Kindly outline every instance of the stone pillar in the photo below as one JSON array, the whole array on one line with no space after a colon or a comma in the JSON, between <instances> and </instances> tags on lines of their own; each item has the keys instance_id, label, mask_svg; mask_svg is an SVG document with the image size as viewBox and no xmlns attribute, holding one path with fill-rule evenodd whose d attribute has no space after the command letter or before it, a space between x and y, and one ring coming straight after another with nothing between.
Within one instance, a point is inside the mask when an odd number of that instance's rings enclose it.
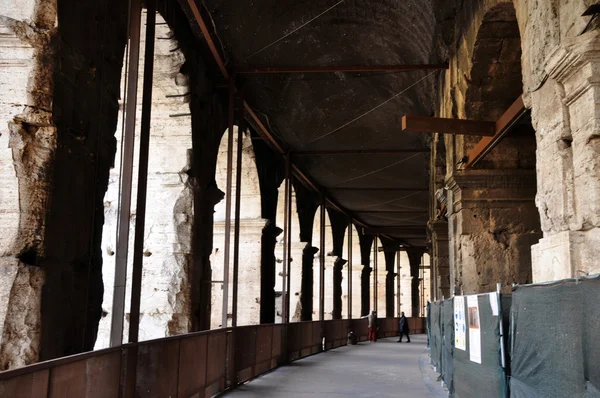
<instances>
[{"instance_id":1,"label":"stone pillar","mask_svg":"<svg viewBox=\"0 0 600 398\"><path fill-rule=\"evenodd\" d=\"M275 254L276 238L283 230L276 226L276 219L278 195L278 189L284 179L284 167L282 159L272 151L264 141L260 140L253 141L261 194L261 218L266 219L267 223L263 230L261 241L261 273L260 324L275 323L275 283L276 273Z\"/></svg>"},{"instance_id":2,"label":"stone pillar","mask_svg":"<svg viewBox=\"0 0 600 398\"><path fill-rule=\"evenodd\" d=\"M536 201L540 214L544 238L532 248L533 282L541 282L575 277L584 273L600 273L600 171L600 32L595 30L564 41L547 59L546 68L549 78L541 88L530 95L533 122L537 133L537 168L538 190Z\"/></svg>"},{"instance_id":3,"label":"stone pillar","mask_svg":"<svg viewBox=\"0 0 600 398\"><path fill-rule=\"evenodd\" d=\"M411 284L411 292L412 316L415 317L419 315L420 302L419 285L420 270L421 260L425 250L422 248L407 248L406 250L409 260L411 275L412 279Z\"/></svg>"},{"instance_id":4,"label":"stone pillar","mask_svg":"<svg viewBox=\"0 0 600 398\"><path fill-rule=\"evenodd\" d=\"M0 69L0 222L2 229L0 236L0 371L35 363L38 359L40 347L41 323L41 296L46 272L38 262L44 252L44 239L45 221L51 190L52 165L57 138L57 130L52 120L53 74L55 66L56 6L54 0L25 1L13 0L2 4L0 15L0 50L3 65Z\"/></svg>"},{"instance_id":5,"label":"stone pillar","mask_svg":"<svg viewBox=\"0 0 600 398\"><path fill-rule=\"evenodd\" d=\"M369 315L370 310L370 276L372 269L370 265L373 240L373 236L363 234L359 228L358 233L361 256L361 263L363 267L361 274L361 316Z\"/></svg>"},{"instance_id":6,"label":"stone pillar","mask_svg":"<svg viewBox=\"0 0 600 398\"><path fill-rule=\"evenodd\" d=\"M300 242L307 242L302 252L301 290L300 295L300 301L301 313L300 317L301 321L312 321L313 309L314 275L314 271L313 267L314 261L314 255L320 250L316 247L312 246L314 222L317 209L318 209L318 198L295 178L293 181L296 195L296 203L299 222L300 236Z\"/></svg>"},{"instance_id":7,"label":"stone pillar","mask_svg":"<svg viewBox=\"0 0 600 398\"><path fill-rule=\"evenodd\" d=\"M347 261L342 259L342 254L346 228L347 228L347 220L346 216L339 212L330 208L327 210L331 225L333 245L333 250L327 255L336 257L333 266L333 304L332 319L341 319L342 315L342 272L343 266Z\"/></svg>"},{"instance_id":8,"label":"stone pillar","mask_svg":"<svg viewBox=\"0 0 600 398\"><path fill-rule=\"evenodd\" d=\"M443 220L428 221L428 226L431 236L431 254L432 296L432 300L441 300L442 297L451 297L450 282L449 240L448 237L448 222Z\"/></svg>"},{"instance_id":9,"label":"stone pillar","mask_svg":"<svg viewBox=\"0 0 600 398\"><path fill-rule=\"evenodd\" d=\"M449 209L451 285L451 294L467 294L494 291L497 283L502 283L504 289L509 290L513 283L531 283L531 271L530 248L539 238L539 221L533 200L535 193L535 174L533 170L521 169L478 169L454 172L447 181L450 190L448 203Z\"/></svg>"}]
</instances>

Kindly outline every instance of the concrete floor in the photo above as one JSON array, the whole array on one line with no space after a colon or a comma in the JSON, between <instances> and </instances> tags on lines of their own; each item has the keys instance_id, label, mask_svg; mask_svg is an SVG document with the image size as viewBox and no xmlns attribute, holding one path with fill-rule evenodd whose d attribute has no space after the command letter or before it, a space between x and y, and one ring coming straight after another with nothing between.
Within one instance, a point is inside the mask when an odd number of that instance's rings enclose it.
<instances>
[{"instance_id":1,"label":"concrete floor","mask_svg":"<svg viewBox=\"0 0 600 398\"><path fill-rule=\"evenodd\" d=\"M447 397L447 393L441 388L430 365L426 348L426 335L413 335L410 344L397 342L397 338L382 339L375 343L364 342L354 346L347 346L299 360L253 380L224 395L237 398L270 397L388 397Z\"/></svg>"}]
</instances>

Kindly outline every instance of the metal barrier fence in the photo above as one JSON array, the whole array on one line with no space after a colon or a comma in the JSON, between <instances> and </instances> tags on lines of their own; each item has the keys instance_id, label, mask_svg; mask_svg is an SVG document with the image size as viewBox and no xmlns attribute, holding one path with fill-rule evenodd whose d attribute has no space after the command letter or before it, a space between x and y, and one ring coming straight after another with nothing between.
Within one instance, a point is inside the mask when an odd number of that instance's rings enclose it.
<instances>
[{"instance_id":1,"label":"metal barrier fence","mask_svg":"<svg viewBox=\"0 0 600 398\"><path fill-rule=\"evenodd\" d=\"M348 329L352 329L361 342L368 339L367 319L354 319L246 326L187 334L85 353L40 363L14 370L0 373L0 396L13 398L64 397L130 397L137 396L150 397L210 397L271 370L284 363L318 353L326 349L331 349L346 345ZM380 337L395 336L398 331L398 318L383 318L378 320ZM412 333L423 333L425 329L425 318L407 318Z\"/></svg>"}]
</instances>

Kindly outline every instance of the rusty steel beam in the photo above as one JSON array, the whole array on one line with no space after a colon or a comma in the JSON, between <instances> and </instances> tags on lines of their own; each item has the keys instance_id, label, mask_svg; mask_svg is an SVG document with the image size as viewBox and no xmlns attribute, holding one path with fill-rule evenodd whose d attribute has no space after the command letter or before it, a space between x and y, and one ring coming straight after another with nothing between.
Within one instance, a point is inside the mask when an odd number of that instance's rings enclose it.
<instances>
[{"instance_id":1,"label":"rusty steel beam","mask_svg":"<svg viewBox=\"0 0 600 398\"><path fill-rule=\"evenodd\" d=\"M353 213L362 214L362 213L367 214L373 213L374 214L386 213L393 214L428 214L428 210L373 210L353 210Z\"/></svg>"},{"instance_id":2,"label":"rusty steel beam","mask_svg":"<svg viewBox=\"0 0 600 398\"><path fill-rule=\"evenodd\" d=\"M483 137L472 150L468 153L468 161L465 167L473 167L480 161L493 149L512 131L515 126L527 112L521 95L504 113L495 123L495 134L491 137Z\"/></svg>"},{"instance_id":3,"label":"rusty steel beam","mask_svg":"<svg viewBox=\"0 0 600 398\"><path fill-rule=\"evenodd\" d=\"M124 115L125 120L122 138L122 157L120 169L121 174L115 261L115 270L110 337L110 346L113 347L122 345L125 308L126 284L130 218L131 214L131 198L133 174L133 166L137 99L139 67L140 33L141 29L141 1L135 0L130 3L129 14L129 25L128 34L129 38L128 49L127 81L126 83Z\"/></svg>"},{"instance_id":4,"label":"rusty steel beam","mask_svg":"<svg viewBox=\"0 0 600 398\"><path fill-rule=\"evenodd\" d=\"M231 79L231 74L225 66L223 59L218 51L199 10L196 5L195 0L180 0L181 4L186 7L198 24L203 37L206 41L212 55L222 74L225 79ZM243 106L249 118L253 121L257 128L257 133L271 146L281 155L285 155L288 151L279 143L252 109L248 103L244 100ZM322 194L322 190L305 174L295 165L291 164L293 173L301 182L314 191ZM342 212L343 214L351 216L349 212L340 208L334 201L326 198L326 203L330 206ZM364 223L354 217L352 217L356 224L365 227ZM448 65L438 65L441 67L435 69L447 69Z\"/></svg>"},{"instance_id":5,"label":"rusty steel beam","mask_svg":"<svg viewBox=\"0 0 600 398\"><path fill-rule=\"evenodd\" d=\"M343 150L301 151L294 152L294 156L333 156L356 155L390 155L408 153L428 153L431 151L426 148L422 148L418 149L393 149L349 150Z\"/></svg>"},{"instance_id":6,"label":"rusty steel beam","mask_svg":"<svg viewBox=\"0 0 600 398\"><path fill-rule=\"evenodd\" d=\"M426 235L426 228L418 228L418 226L412 225L408 226L389 226L369 227L363 228L364 234L376 235L384 233L386 234L408 236L414 236L421 237Z\"/></svg>"},{"instance_id":7,"label":"rusty steel beam","mask_svg":"<svg viewBox=\"0 0 600 398\"><path fill-rule=\"evenodd\" d=\"M227 328L228 324L229 278L230 257L231 227L232 190L233 158L233 142L234 136L233 131L234 127L235 107L235 80L233 76L229 81L228 126L227 136L228 140L227 151L226 187L225 204L225 227L224 236L223 275L223 280L222 321L221 328Z\"/></svg>"},{"instance_id":8,"label":"rusty steel beam","mask_svg":"<svg viewBox=\"0 0 600 398\"><path fill-rule=\"evenodd\" d=\"M238 105L238 124L236 168L236 185L234 219L234 242L233 265L233 283L232 306L232 327L237 327L238 297L239 269L240 235L241 196L242 174L243 130L244 132L244 115L243 100L243 94L239 91L238 96L239 107Z\"/></svg>"},{"instance_id":9,"label":"rusty steel beam","mask_svg":"<svg viewBox=\"0 0 600 398\"><path fill-rule=\"evenodd\" d=\"M328 190L335 191L360 191L383 192L428 192L429 188L427 187L414 188L406 187L332 187Z\"/></svg>"},{"instance_id":10,"label":"rusty steel beam","mask_svg":"<svg viewBox=\"0 0 600 398\"><path fill-rule=\"evenodd\" d=\"M188 5L189 9L193 15L201 30L203 36L206 41L210 51L214 59L223 75L225 79L229 79L229 73L221 56L215 45L209 32L206 24L203 19L197 6L195 0L179 0Z\"/></svg>"},{"instance_id":11,"label":"rusty steel beam","mask_svg":"<svg viewBox=\"0 0 600 398\"><path fill-rule=\"evenodd\" d=\"M236 69L236 73L241 74L268 74L301 73L332 73L341 72L350 73L373 72L387 72L402 71L425 70L441 70L450 68L446 62L445 64L426 64L404 65L361 65L339 66L253 66Z\"/></svg>"},{"instance_id":12,"label":"rusty steel beam","mask_svg":"<svg viewBox=\"0 0 600 398\"><path fill-rule=\"evenodd\" d=\"M142 101L138 177L136 212L136 219L134 235L131 300L130 304L129 343L138 342L139 332L140 313L144 250L145 222L146 217L148 172L151 120L155 40L156 0L146 0L147 11L144 62L144 72L142 95Z\"/></svg>"},{"instance_id":13,"label":"rusty steel beam","mask_svg":"<svg viewBox=\"0 0 600 398\"><path fill-rule=\"evenodd\" d=\"M320 214L320 221L319 225L320 237L319 269L319 304L319 321L325 321L324 315L325 297L325 232L325 224L326 202L323 194L321 199Z\"/></svg>"},{"instance_id":14,"label":"rusty steel beam","mask_svg":"<svg viewBox=\"0 0 600 398\"><path fill-rule=\"evenodd\" d=\"M373 280L373 309L377 314L378 308L378 280L377 276L378 272L378 240L380 236L376 235L373 240L373 255L374 259L373 261L374 265Z\"/></svg>"},{"instance_id":15,"label":"rusty steel beam","mask_svg":"<svg viewBox=\"0 0 600 398\"><path fill-rule=\"evenodd\" d=\"M425 132L449 134L487 136L493 136L495 132L495 122L467 120L409 115L402 116L402 131L415 132Z\"/></svg>"},{"instance_id":16,"label":"rusty steel beam","mask_svg":"<svg viewBox=\"0 0 600 398\"><path fill-rule=\"evenodd\" d=\"M353 253L353 237L352 233L354 228L351 217L348 221L348 241L347 239L348 257L347 269L348 275L348 293L347 291L348 299L347 301L348 307L347 315L348 319L352 319L352 286L353 288L352 281L352 275Z\"/></svg>"}]
</instances>

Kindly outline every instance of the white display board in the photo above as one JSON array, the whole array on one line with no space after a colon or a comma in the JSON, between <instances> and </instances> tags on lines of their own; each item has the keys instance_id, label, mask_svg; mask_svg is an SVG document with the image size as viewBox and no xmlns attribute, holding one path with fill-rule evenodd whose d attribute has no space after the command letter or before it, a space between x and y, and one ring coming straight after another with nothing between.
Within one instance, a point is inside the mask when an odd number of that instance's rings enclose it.
<instances>
[{"instance_id":1,"label":"white display board","mask_svg":"<svg viewBox=\"0 0 600 398\"><path fill-rule=\"evenodd\" d=\"M454 314L455 336L455 348L463 350L466 350L466 324L465 315L464 296L455 296L454 301Z\"/></svg>"},{"instance_id":2,"label":"white display board","mask_svg":"<svg viewBox=\"0 0 600 398\"><path fill-rule=\"evenodd\" d=\"M477 295L467 296L467 309L469 333L469 346L470 360L477 363L481 364L481 338L480 321L478 299Z\"/></svg>"}]
</instances>

